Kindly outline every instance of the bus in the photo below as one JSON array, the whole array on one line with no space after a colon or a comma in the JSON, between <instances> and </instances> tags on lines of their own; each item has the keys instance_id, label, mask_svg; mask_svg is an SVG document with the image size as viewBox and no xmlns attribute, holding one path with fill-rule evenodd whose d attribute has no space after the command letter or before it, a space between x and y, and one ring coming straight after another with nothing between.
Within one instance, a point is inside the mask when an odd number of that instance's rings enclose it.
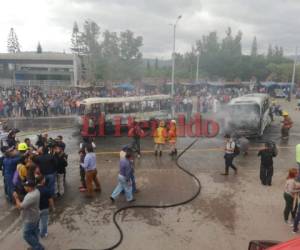
<instances>
[{"instance_id":1,"label":"bus","mask_svg":"<svg viewBox=\"0 0 300 250\"><path fill-rule=\"evenodd\" d=\"M84 120L92 118L97 121L100 116L105 117L105 128L112 128L115 124L115 119L117 116L120 120L121 126L128 126L128 118L132 118L137 121L166 120L171 119L171 101L172 99L170 95L150 95L148 96L141 96L119 97L98 97L88 98L81 101L79 110L81 118L79 123L82 127Z\"/></svg>"},{"instance_id":2,"label":"bus","mask_svg":"<svg viewBox=\"0 0 300 250\"><path fill-rule=\"evenodd\" d=\"M229 133L235 133L236 135L248 137L261 137L267 127L271 124L270 109L270 96L267 94L256 93L252 94L248 94L237 98L233 98L228 104L226 108L227 112L226 111L225 126L225 131Z\"/></svg>"}]
</instances>

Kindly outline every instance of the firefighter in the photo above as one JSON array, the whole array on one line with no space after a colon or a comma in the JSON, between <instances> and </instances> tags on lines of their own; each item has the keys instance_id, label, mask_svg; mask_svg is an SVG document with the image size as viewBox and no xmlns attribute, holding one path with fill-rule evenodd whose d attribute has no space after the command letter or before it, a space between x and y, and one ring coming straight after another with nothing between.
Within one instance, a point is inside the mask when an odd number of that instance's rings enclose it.
<instances>
[{"instance_id":1,"label":"firefighter","mask_svg":"<svg viewBox=\"0 0 300 250\"><path fill-rule=\"evenodd\" d=\"M282 115L284 119L283 118L282 124L283 124L281 129L281 133L282 139L283 139L287 140L289 137L289 131L292 127L293 123L290 117L289 116L288 112L284 111L283 111Z\"/></svg>"},{"instance_id":2,"label":"firefighter","mask_svg":"<svg viewBox=\"0 0 300 250\"><path fill-rule=\"evenodd\" d=\"M177 135L176 132L176 122L175 120L171 120L170 125L170 127L168 133L168 137L171 151L170 154L171 156L175 155L175 156L177 155L176 142Z\"/></svg>"},{"instance_id":3,"label":"firefighter","mask_svg":"<svg viewBox=\"0 0 300 250\"><path fill-rule=\"evenodd\" d=\"M261 158L260 173L260 178L262 185L267 185L271 186L272 182L273 170L273 157L276 157L277 153L276 147L271 145L273 144L269 143L265 143L265 147L258 152L258 156L262 157Z\"/></svg>"},{"instance_id":4,"label":"firefighter","mask_svg":"<svg viewBox=\"0 0 300 250\"><path fill-rule=\"evenodd\" d=\"M155 151L155 156L157 156L159 150L159 156L162 156L162 148L165 143L166 143L167 133L165 126L165 122L164 121L160 121L159 126L155 131L154 135Z\"/></svg>"}]
</instances>

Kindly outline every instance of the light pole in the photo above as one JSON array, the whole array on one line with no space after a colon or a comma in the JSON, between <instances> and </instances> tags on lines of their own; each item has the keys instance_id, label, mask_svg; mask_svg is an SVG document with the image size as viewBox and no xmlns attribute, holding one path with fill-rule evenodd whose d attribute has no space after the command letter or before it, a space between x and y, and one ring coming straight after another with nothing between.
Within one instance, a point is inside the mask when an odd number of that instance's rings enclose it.
<instances>
[{"instance_id":1,"label":"light pole","mask_svg":"<svg viewBox=\"0 0 300 250\"><path fill-rule=\"evenodd\" d=\"M199 81L199 63L200 53L198 50L197 57L197 62L196 77L196 82L198 85Z\"/></svg>"},{"instance_id":2,"label":"light pole","mask_svg":"<svg viewBox=\"0 0 300 250\"><path fill-rule=\"evenodd\" d=\"M178 22L182 17L182 15L179 15L176 20L176 21L173 25L173 45L172 62L172 78L171 93L173 101L172 110L172 116L174 119L175 111L174 103L175 85L175 52L176 46L175 48L176 34L176 27L178 23Z\"/></svg>"},{"instance_id":3,"label":"light pole","mask_svg":"<svg viewBox=\"0 0 300 250\"><path fill-rule=\"evenodd\" d=\"M290 89L290 93L289 94L290 96L289 101L291 100L294 87L295 82L296 68L297 63L298 51L298 47L296 47L294 62L293 68L292 81Z\"/></svg>"}]
</instances>

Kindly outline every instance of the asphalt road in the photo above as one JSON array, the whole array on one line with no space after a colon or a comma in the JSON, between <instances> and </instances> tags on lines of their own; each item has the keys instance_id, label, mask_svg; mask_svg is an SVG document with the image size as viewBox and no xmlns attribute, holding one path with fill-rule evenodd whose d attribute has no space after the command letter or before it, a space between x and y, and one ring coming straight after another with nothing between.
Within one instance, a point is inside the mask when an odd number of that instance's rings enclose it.
<instances>
[{"instance_id":1,"label":"asphalt road","mask_svg":"<svg viewBox=\"0 0 300 250\"><path fill-rule=\"evenodd\" d=\"M295 167L295 145L300 141L300 120L298 111L294 111L294 106L284 103L285 108L289 110L295 123L291 133L290 140L286 143L282 143L280 139L280 119L278 118L266 132L262 139L252 141L250 153L247 157L240 156L235 160L240 172L236 176L232 174L227 177L219 175L224 171L223 148L223 140L221 136L212 139L200 138L190 151L185 154L180 160L181 165L193 172L201 180L202 188L200 196L192 202L184 206L168 209L137 209L128 210L120 215L118 219L124 232L124 240L119 249L164 249L173 249L238 250L247 249L248 242L253 239L286 240L292 237L291 228L283 223L282 213L284 204L282 195L287 171L290 167ZM117 241L119 236L112 222L113 211L126 204L124 197L120 197L114 205L110 203L109 196L117 182L118 162L118 153L122 145L126 144L131 140L126 137L117 138L109 137L97 139L97 163L103 192L91 200L86 199L82 193L78 192L79 180L78 148L79 138L75 128L68 128L49 131L50 137L60 134L64 136L69 156L66 193L64 197L56 201L56 211L51 215L48 238L42 241L48 250L63 250L74 248L102 249L110 246ZM195 182L176 167L173 161L165 151L162 158L153 156L153 139L149 138L142 141L143 154L141 159L136 161L136 172L137 184L140 191L136 196L136 204L168 204L181 201L192 195L196 189ZM19 212L5 201L3 194L3 186L0 182L0 250L26 249L26 245L23 241L20 229L21 224L18 218ZM275 161L275 172L272 187L261 186L259 179L259 160L257 156L257 151L263 141L273 139L279 147L279 154ZM50 123L30 121L23 125L30 134L26 134L34 139L36 133L44 129L59 128L72 124L72 120L60 119ZM192 138L181 138L178 143L178 148L183 148L191 142ZM17 125L22 128L21 120Z\"/></svg>"}]
</instances>

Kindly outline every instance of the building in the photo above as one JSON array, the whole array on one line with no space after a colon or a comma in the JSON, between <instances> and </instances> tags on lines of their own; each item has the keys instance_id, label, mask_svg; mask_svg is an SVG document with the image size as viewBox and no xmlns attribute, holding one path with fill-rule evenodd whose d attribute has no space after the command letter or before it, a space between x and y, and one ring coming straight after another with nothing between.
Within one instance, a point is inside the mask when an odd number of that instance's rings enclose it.
<instances>
[{"instance_id":1,"label":"building","mask_svg":"<svg viewBox=\"0 0 300 250\"><path fill-rule=\"evenodd\" d=\"M21 52L17 53L0 53L0 85L24 85L31 86L36 85L59 86L80 86L84 78L84 67L81 59L77 55L64 53L44 52L40 53L34 52Z\"/></svg>"}]
</instances>

